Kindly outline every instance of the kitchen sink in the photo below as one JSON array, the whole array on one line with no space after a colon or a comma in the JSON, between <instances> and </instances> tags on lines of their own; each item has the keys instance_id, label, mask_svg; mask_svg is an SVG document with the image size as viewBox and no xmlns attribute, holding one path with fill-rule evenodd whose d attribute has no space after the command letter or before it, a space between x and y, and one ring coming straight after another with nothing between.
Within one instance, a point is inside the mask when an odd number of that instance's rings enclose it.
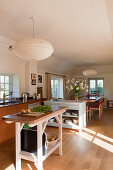
<instances>
[{"instance_id":1,"label":"kitchen sink","mask_svg":"<svg viewBox=\"0 0 113 170\"><path fill-rule=\"evenodd\" d=\"M1 101L0 105L8 105L8 103L2 103Z\"/></svg>"},{"instance_id":2,"label":"kitchen sink","mask_svg":"<svg viewBox=\"0 0 113 170\"><path fill-rule=\"evenodd\" d=\"M19 101L14 100L16 101L10 101L6 100L6 102L0 101L0 105L7 105L15 103L19 103Z\"/></svg>"},{"instance_id":3,"label":"kitchen sink","mask_svg":"<svg viewBox=\"0 0 113 170\"><path fill-rule=\"evenodd\" d=\"M10 103L19 103L21 101L9 101L11 102L7 102Z\"/></svg>"}]
</instances>

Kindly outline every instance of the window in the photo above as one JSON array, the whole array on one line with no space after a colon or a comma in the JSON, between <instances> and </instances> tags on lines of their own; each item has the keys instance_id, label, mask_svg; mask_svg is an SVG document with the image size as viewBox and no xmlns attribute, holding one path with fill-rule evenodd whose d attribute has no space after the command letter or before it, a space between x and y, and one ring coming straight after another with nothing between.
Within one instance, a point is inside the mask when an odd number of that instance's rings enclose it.
<instances>
[{"instance_id":1,"label":"window","mask_svg":"<svg viewBox=\"0 0 113 170\"><path fill-rule=\"evenodd\" d=\"M63 78L57 77L53 77L52 75L51 80L51 88L52 98L63 98Z\"/></svg>"},{"instance_id":2,"label":"window","mask_svg":"<svg viewBox=\"0 0 113 170\"><path fill-rule=\"evenodd\" d=\"M3 94L8 95L9 95L9 91L13 90L12 89L12 76L8 75L0 75L0 99L4 98L3 97ZM8 98L9 98L9 96L5 97Z\"/></svg>"},{"instance_id":3,"label":"window","mask_svg":"<svg viewBox=\"0 0 113 170\"><path fill-rule=\"evenodd\" d=\"M89 79L89 92L91 93L93 91L98 91L99 93L99 95L104 95L104 79L102 78L98 78L96 79Z\"/></svg>"}]
</instances>

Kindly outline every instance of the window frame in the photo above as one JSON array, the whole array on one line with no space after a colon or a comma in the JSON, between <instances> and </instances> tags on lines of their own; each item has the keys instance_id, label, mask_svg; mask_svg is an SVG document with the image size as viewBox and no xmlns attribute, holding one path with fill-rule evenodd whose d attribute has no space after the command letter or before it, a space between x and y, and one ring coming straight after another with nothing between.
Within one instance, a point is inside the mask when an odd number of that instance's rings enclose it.
<instances>
[{"instance_id":1,"label":"window frame","mask_svg":"<svg viewBox=\"0 0 113 170\"><path fill-rule=\"evenodd\" d=\"M63 81L63 77L61 76L52 75L51 78L51 82L53 79L53 83L54 85L54 80L58 80L62 79L62 86L64 89L63 84L64 82ZM53 97L52 94L52 85L51 87L51 97L53 98L57 98L57 97ZM59 87L58 89L58 96L60 96L59 93L60 95L60 89ZM64 98L64 90L63 88L62 91L63 93L62 98ZM59 84L58 82L58 88L59 86ZM58 97L58 98L59 98L60 97Z\"/></svg>"},{"instance_id":2,"label":"window frame","mask_svg":"<svg viewBox=\"0 0 113 170\"><path fill-rule=\"evenodd\" d=\"M96 84L96 92L97 90L97 81L99 80L103 80L103 94L99 94L99 96L104 96L104 78L102 77L98 78L88 78L88 83L89 91L90 93L90 80L95 80L96 81L95 86Z\"/></svg>"},{"instance_id":3,"label":"window frame","mask_svg":"<svg viewBox=\"0 0 113 170\"><path fill-rule=\"evenodd\" d=\"M4 76L4 83L1 83L0 81L0 85L3 84L4 84L4 86L3 90L0 90L0 91L4 91L4 93L8 92L13 91L13 75L11 74L4 73L0 73L0 76ZM9 83L5 83L5 76L8 76L9 78ZM9 86L9 90L5 90L5 84L8 84ZM6 96L8 97L4 97L7 99L9 99L9 96ZM0 97L0 100L2 100L4 99Z\"/></svg>"}]
</instances>

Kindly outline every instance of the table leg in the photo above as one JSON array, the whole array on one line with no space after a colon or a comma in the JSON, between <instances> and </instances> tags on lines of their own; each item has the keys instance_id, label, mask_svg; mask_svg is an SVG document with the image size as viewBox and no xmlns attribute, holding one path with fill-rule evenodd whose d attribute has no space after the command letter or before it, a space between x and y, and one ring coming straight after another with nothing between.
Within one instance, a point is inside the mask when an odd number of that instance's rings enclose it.
<instances>
[{"instance_id":1,"label":"table leg","mask_svg":"<svg viewBox=\"0 0 113 170\"><path fill-rule=\"evenodd\" d=\"M19 122L16 122L16 132L15 130L16 134L16 170L21 170L21 159L19 155L19 154L21 150L21 133L20 129L21 125Z\"/></svg>"},{"instance_id":2,"label":"table leg","mask_svg":"<svg viewBox=\"0 0 113 170\"><path fill-rule=\"evenodd\" d=\"M59 117L60 121L59 126L59 138L60 142L59 151L59 155L62 156L62 114L60 114Z\"/></svg>"},{"instance_id":3,"label":"table leg","mask_svg":"<svg viewBox=\"0 0 113 170\"><path fill-rule=\"evenodd\" d=\"M101 106L99 106L99 120L101 117Z\"/></svg>"},{"instance_id":4,"label":"table leg","mask_svg":"<svg viewBox=\"0 0 113 170\"><path fill-rule=\"evenodd\" d=\"M43 170L43 165L42 152L42 123L41 123L37 125L37 157L38 161L37 164L38 170Z\"/></svg>"}]
</instances>

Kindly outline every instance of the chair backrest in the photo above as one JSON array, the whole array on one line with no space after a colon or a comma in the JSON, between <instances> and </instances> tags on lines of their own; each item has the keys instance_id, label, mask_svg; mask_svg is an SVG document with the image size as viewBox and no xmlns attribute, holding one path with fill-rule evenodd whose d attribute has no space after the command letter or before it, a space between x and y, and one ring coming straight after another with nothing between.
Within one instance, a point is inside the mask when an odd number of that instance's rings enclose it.
<instances>
[{"instance_id":1,"label":"chair backrest","mask_svg":"<svg viewBox=\"0 0 113 170\"><path fill-rule=\"evenodd\" d=\"M91 91L91 95L94 96L99 96L99 91Z\"/></svg>"},{"instance_id":2,"label":"chair backrest","mask_svg":"<svg viewBox=\"0 0 113 170\"><path fill-rule=\"evenodd\" d=\"M100 101L100 104L103 104L104 103L104 99L103 97Z\"/></svg>"}]
</instances>

